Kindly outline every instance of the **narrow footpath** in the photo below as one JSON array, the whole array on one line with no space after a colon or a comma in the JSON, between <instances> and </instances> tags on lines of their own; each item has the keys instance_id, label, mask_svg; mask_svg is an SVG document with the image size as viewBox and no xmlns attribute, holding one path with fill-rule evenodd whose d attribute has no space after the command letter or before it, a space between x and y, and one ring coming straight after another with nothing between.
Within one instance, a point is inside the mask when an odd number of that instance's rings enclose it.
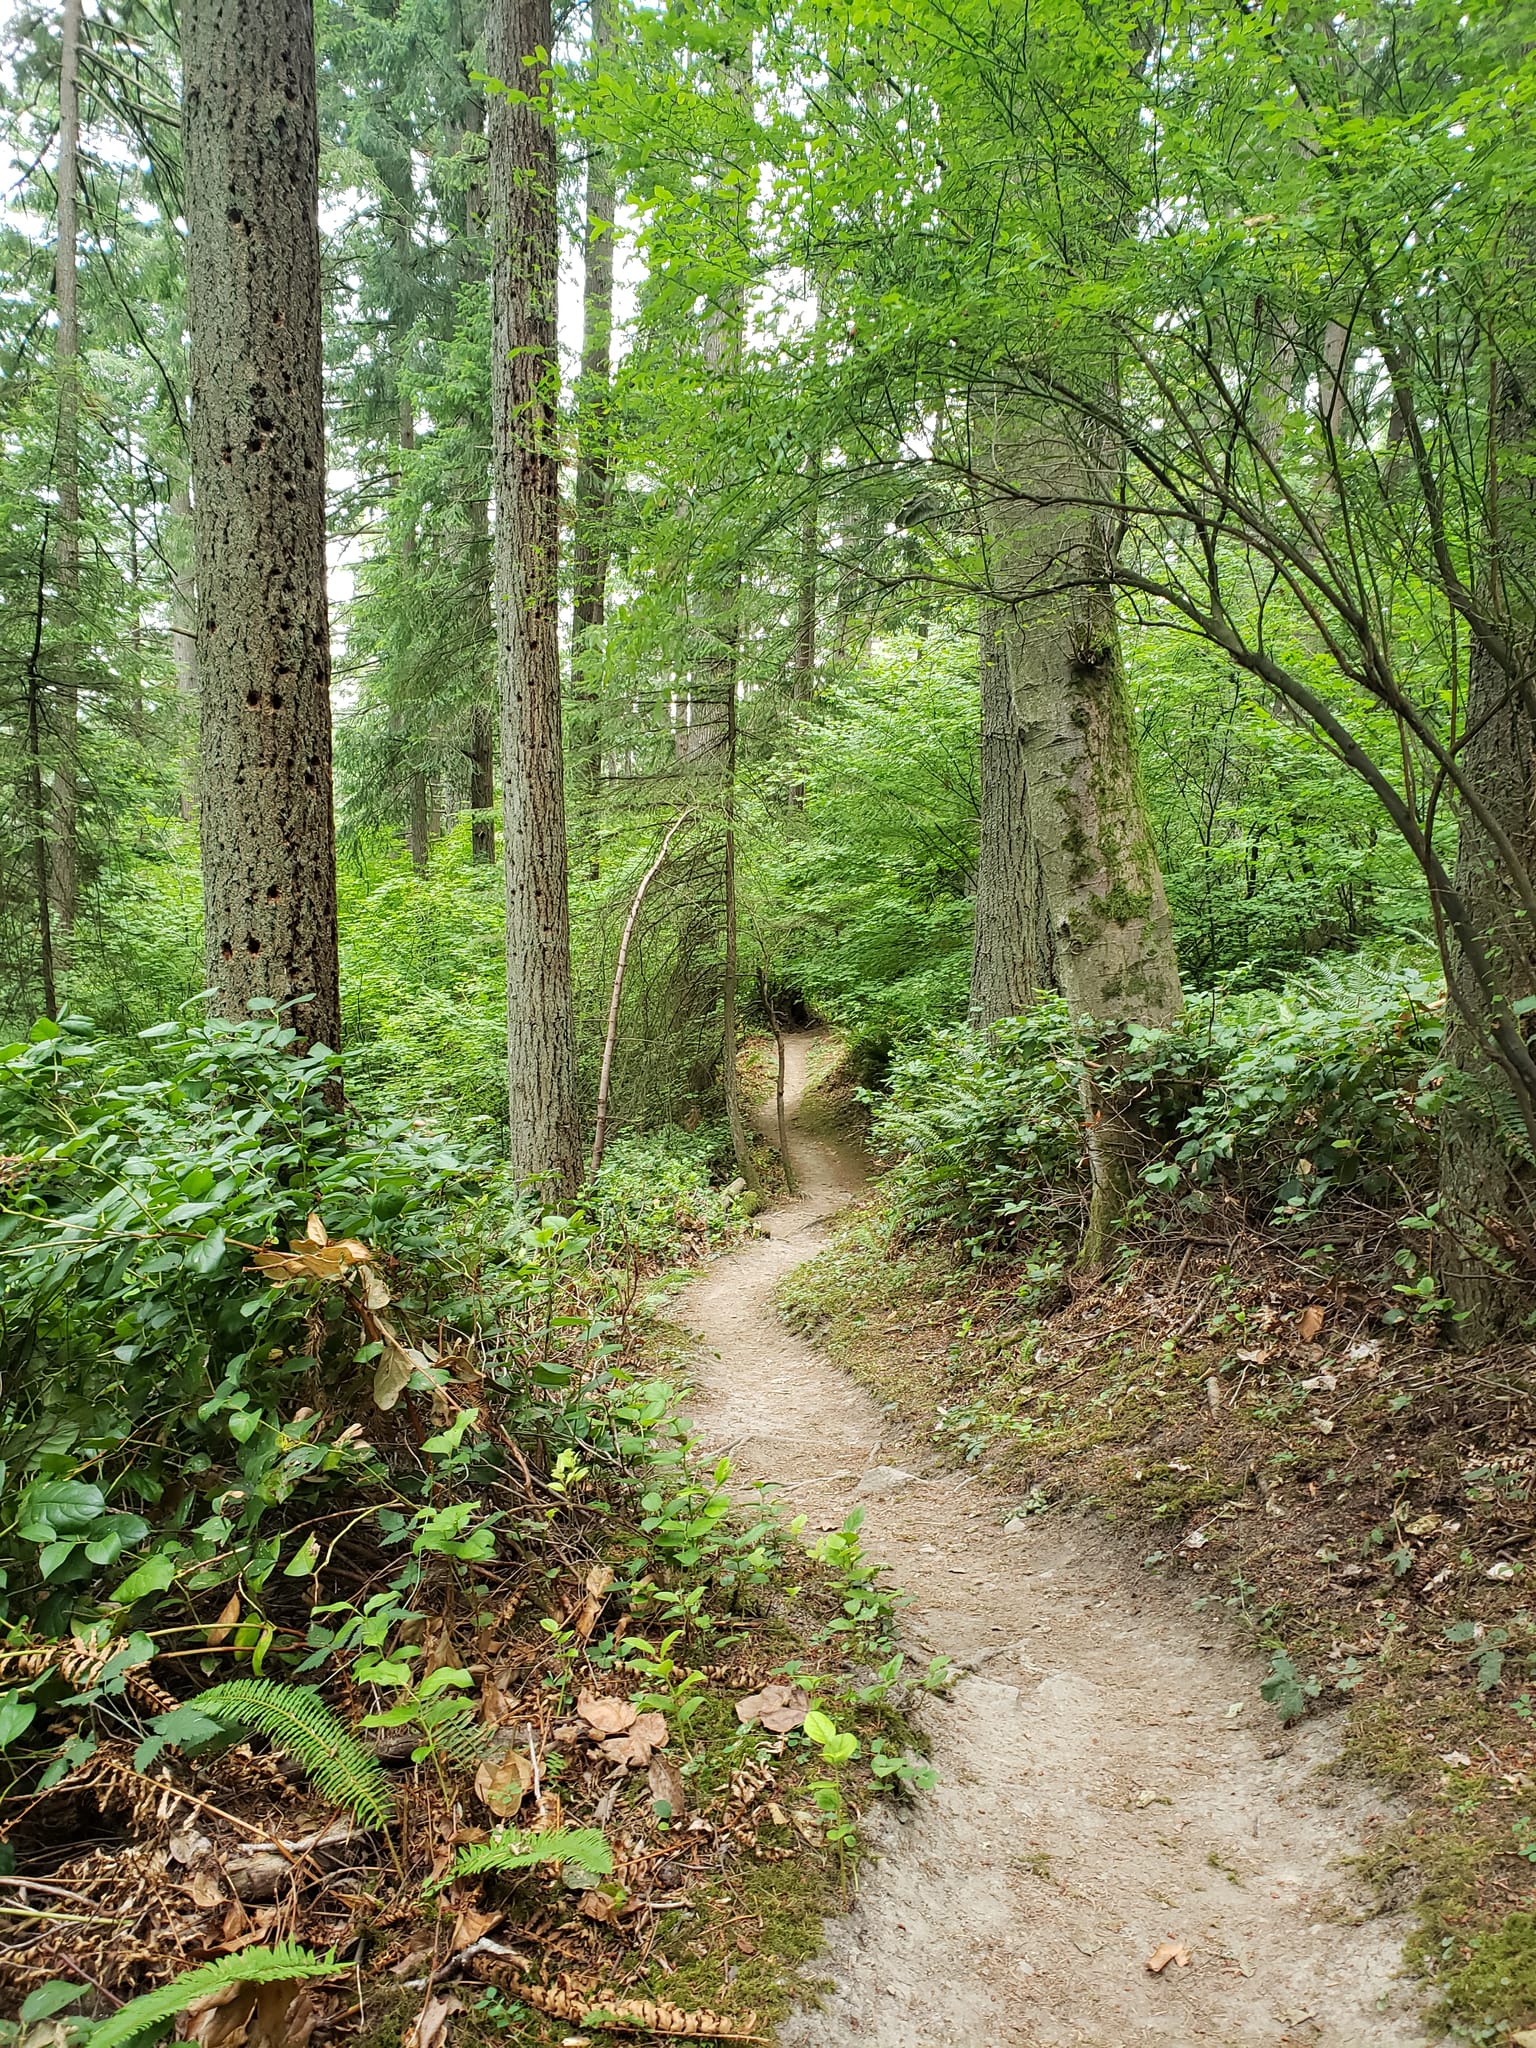
<instances>
[{"instance_id":1,"label":"narrow footpath","mask_svg":"<svg viewBox=\"0 0 1536 2048\"><path fill-rule=\"evenodd\" d=\"M945 1471L896 1439L872 1399L776 1318L773 1288L824 1243L827 1222L864 1185L857 1154L797 1131L792 1160L801 1193L761 1219L764 1234L718 1262L681 1297L680 1318L700 1339L694 1414L711 1452L729 1451L742 1481L772 1480L813 1532L838 1527L852 1505L864 1506L866 1545L911 1597L902 1630L917 1669L941 1652L964 1670L949 1699L925 1709L939 1788L878 1815L854 1910L828 1924L828 1951L814 1972L833 1986L780 2030L781 2048L1013 2048L1013 2043L1108 2048L1159 2042L1174 2048L1390 2048L1427 2041L1413 1988L1400 1977L1404 1922L1373 1915L1370 1894L1351 1869L1388 1813L1357 1786L1319 1774L1335 1751L1329 1720L1285 1734L1257 1692L1260 1670L1217 1622L1150 1578L1114 1536L1092 1520L1043 1516L1005 1534L1006 1504L974 1477ZM790 1039L787 1094L792 1117L804 1090L812 1033ZM1145 1965L1169 1941L1188 1953L1153 1975Z\"/></svg>"}]
</instances>

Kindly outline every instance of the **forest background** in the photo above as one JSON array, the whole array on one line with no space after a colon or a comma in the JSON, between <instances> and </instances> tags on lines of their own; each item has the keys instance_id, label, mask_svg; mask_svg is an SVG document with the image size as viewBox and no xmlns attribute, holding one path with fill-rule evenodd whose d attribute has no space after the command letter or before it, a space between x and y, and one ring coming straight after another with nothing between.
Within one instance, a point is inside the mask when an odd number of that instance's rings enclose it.
<instances>
[{"instance_id":1,"label":"forest background","mask_svg":"<svg viewBox=\"0 0 1536 2048\"><path fill-rule=\"evenodd\" d=\"M538 1294L667 1256L781 1171L742 1111L742 1042L815 1018L837 1027L887 1159L884 1243L937 1242L961 1272L1002 1270L1042 1314L1157 1247L1276 1245L1456 1379L1455 1358L1525 1356L1536 1264L1536 392L1529 27L1509 9L1021 5L590 6L580 14L448 0L321 6L294 188L265 187L218 9L67 4L12 20L3 85L11 174L0 293L0 1005L5 1022L7 1458L22 1480L5 1618L27 1641L239 1583L259 1611L293 1441L277 1424L333 1349L424 1396L434 1360L349 1305L300 1340L291 1283L343 1279L341 1243L383 1247L412 1315L470 1329L509 1315L538 1388L575 1385ZM190 1523L232 1438L262 1482L243 1507ZM260 343L230 281L253 246L275 309ZM273 4L249 12L280 72L310 15ZM281 505L235 502L270 447L291 466ZM235 1300L249 1252L318 1263ZM526 1437L554 1472L570 1431L541 1408Z\"/></svg>"}]
</instances>

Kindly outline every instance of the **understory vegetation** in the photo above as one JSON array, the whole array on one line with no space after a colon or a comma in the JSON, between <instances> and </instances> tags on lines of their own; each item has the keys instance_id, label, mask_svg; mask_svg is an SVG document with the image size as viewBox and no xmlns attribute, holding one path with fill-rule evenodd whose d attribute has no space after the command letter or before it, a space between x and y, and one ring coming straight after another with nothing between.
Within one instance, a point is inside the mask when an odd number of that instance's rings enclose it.
<instances>
[{"instance_id":1,"label":"understory vegetation","mask_svg":"<svg viewBox=\"0 0 1536 2048\"><path fill-rule=\"evenodd\" d=\"M992 1474L1019 1513L1091 1506L1252 1633L1270 1660L1255 1713L1349 1715L1348 1756L1412 1798L1380 1877L1425 1912L1417 1954L1459 2039L1536 2029L1532 1369L1536 1314L1536 52L1519 8L1374 0L1338 12L1104 0L579 0L23 0L0 71L0 1168L0 2048L285 2048L768 2036L853 1869L866 1800L922 1790L910 1670L856 1522L818 1542L690 1441L671 1288L793 1183L781 1093L788 1033L815 1028L842 1063L803 1114L868 1133L880 1192L785 1298L932 1443Z\"/></svg>"},{"instance_id":2,"label":"understory vegetation","mask_svg":"<svg viewBox=\"0 0 1536 2048\"><path fill-rule=\"evenodd\" d=\"M899 1707L919 1683L890 1642L893 1601L861 1554L855 1524L806 1559L771 1502L731 1509L728 1461L702 1463L679 1412L655 1311L681 1270L741 1229L736 1201L709 1184L714 1131L621 1141L568 1217L529 1198L494 1155L340 1108L336 1054L294 1051L292 1026L279 1017L151 1031L131 1048L70 1021L0 1052L4 1164L5 1520L0 1536L0 1735L6 1774L7 1981L26 2033L94 1996L122 2008L91 2037L135 2041L175 2014L266 1995L273 2027L404 2026L449 1967L482 2032L554 2040L600 2009L731 2037L773 2018L854 1853L854 1818L868 1786L907 1791L926 1780ZM190 1971L154 2009L134 1991Z\"/></svg>"}]
</instances>

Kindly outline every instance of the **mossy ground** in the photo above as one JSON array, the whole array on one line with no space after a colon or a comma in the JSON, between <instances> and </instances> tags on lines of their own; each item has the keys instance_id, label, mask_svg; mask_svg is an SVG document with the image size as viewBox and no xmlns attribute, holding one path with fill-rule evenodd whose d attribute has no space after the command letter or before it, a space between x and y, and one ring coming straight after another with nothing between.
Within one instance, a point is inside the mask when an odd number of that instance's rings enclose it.
<instances>
[{"instance_id":1,"label":"mossy ground","mask_svg":"<svg viewBox=\"0 0 1536 2048\"><path fill-rule=\"evenodd\" d=\"M1536 1626L1528 1610L1536 1466L1536 1396L1523 1355L1473 1359L1435 1349L1428 1332L1383 1323L1384 1307L1328 1262L1260 1239L1141 1244L1096 1284L1070 1283L1027 1264L972 1263L942 1244L903 1240L876 1196L780 1288L782 1312L876 1393L895 1423L996 1486L1000 1516L1067 1506L1099 1512L1142 1543L1145 1571L1186 1577L1201 1604L1224 1610L1264 1654L1288 1658L1298 1690L1278 1705L1344 1716L1342 1765L1394 1788L1411 1813L1371 1862L1385 1898L1419 1907L1411 1962L1432 1981L1451 2037L1489 2043L1536 2022L1536 1704Z\"/></svg>"}]
</instances>

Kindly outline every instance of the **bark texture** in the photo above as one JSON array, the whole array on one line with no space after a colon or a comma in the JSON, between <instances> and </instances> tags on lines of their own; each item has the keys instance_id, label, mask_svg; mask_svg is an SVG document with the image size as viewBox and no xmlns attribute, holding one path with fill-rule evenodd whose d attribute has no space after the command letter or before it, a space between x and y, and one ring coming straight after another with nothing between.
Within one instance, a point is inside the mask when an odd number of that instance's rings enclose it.
<instances>
[{"instance_id":1,"label":"bark texture","mask_svg":"<svg viewBox=\"0 0 1536 2048\"><path fill-rule=\"evenodd\" d=\"M578 437L573 564L572 683L582 725L578 740L582 768L588 785L595 788L602 776L602 726L598 700L608 563L609 459L612 334L614 281L613 226L616 196L613 167L603 147L593 142L588 157L585 203L582 354L578 402ZM591 0L591 66L596 75L611 53L612 31L607 0Z\"/></svg>"},{"instance_id":2,"label":"bark texture","mask_svg":"<svg viewBox=\"0 0 1536 2048\"><path fill-rule=\"evenodd\" d=\"M1052 977L1050 934L1040 862L1031 829L1025 740L1003 662L1001 627L996 607L985 604L978 637L981 723L980 777L981 791L970 1012L971 1024L985 1030L1002 1019L1022 1014Z\"/></svg>"},{"instance_id":3,"label":"bark texture","mask_svg":"<svg viewBox=\"0 0 1536 2048\"><path fill-rule=\"evenodd\" d=\"M81 0L64 0L61 29L59 156L57 174L57 243L55 273L57 407L55 474L58 505L56 579L62 646L51 711L55 757L52 774L48 888L59 964L68 964L64 956L77 910L78 882L77 840L78 816L77 752L79 717L78 653L80 561L78 243L79 161L79 64L82 23Z\"/></svg>"},{"instance_id":4,"label":"bark texture","mask_svg":"<svg viewBox=\"0 0 1536 2048\"><path fill-rule=\"evenodd\" d=\"M1088 1267L1101 1263L1134 1181L1140 1138L1115 1079L1114 1026L1172 1024L1181 1013L1183 999L1166 894L1138 776L1134 729L1123 668L1111 578L1113 537L1107 514L1083 508L1114 503L1117 472L1113 448L1090 439L1090 427L1011 399L993 417L991 467L999 484L985 512L999 614L1002 660L1018 730L1030 836L1036 850L1058 982L1074 1020L1096 1028L1107 1051L1085 1085L1085 1116L1093 1195L1081 1258Z\"/></svg>"},{"instance_id":5,"label":"bark texture","mask_svg":"<svg viewBox=\"0 0 1536 2048\"><path fill-rule=\"evenodd\" d=\"M1528 873L1536 875L1536 467L1536 351L1496 365L1489 447L1488 542L1479 595L1483 613L1500 624L1508 658L1501 661L1476 637L1470 653L1461 768ZM1523 1160L1528 1149L1508 1080L1491 1058L1487 1040L1451 1005L1448 1047L1455 1073L1441 1117L1442 1275L1462 1317L1462 1340L1486 1344L1511 1329L1530 1311L1536 1275L1536 1173ZM1454 883L1483 945L1506 1006L1536 996L1536 938L1505 863L1477 821L1462 814ZM1468 967L1458 959L1453 968L1464 1000L1476 1016L1487 1009ZM1536 284L1536 263L1527 247L1516 251L1529 277ZM1528 1032L1533 1018L1527 1013L1516 1020Z\"/></svg>"},{"instance_id":6,"label":"bark texture","mask_svg":"<svg viewBox=\"0 0 1536 2048\"><path fill-rule=\"evenodd\" d=\"M203 880L208 967L225 1015L243 1017L252 998L309 999L292 1017L304 1040L336 1045L340 1036L326 581L317 122L312 8L308 0L186 0L183 29L198 681L200 688Z\"/></svg>"},{"instance_id":7,"label":"bark texture","mask_svg":"<svg viewBox=\"0 0 1536 2048\"><path fill-rule=\"evenodd\" d=\"M488 19L488 65L493 76L529 98L519 103L493 98L489 123L493 338L492 467L497 509L492 574L500 719L507 927L510 1154L515 1171L563 1196L576 1186L581 1162L574 1050L557 623L558 569L558 482L555 411L558 371L555 328L557 255L555 135L549 116L543 62L528 62L553 44L549 0L493 0Z\"/></svg>"}]
</instances>

